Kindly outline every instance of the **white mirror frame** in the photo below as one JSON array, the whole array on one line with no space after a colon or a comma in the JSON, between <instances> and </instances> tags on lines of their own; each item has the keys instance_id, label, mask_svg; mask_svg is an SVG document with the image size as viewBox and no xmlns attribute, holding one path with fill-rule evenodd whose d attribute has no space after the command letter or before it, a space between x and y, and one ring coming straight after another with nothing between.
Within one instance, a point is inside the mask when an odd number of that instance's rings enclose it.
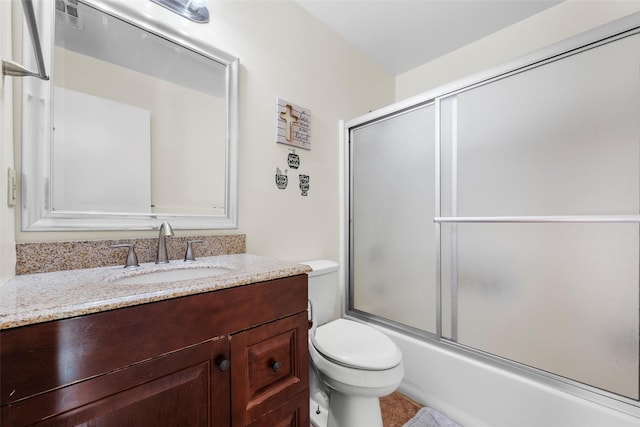
<instances>
[{"instance_id":1,"label":"white mirror frame","mask_svg":"<svg viewBox=\"0 0 640 427\"><path fill-rule=\"evenodd\" d=\"M51 128L53 83L32 78L22 79L23 100L22 111L22 173L21 177L22 191L21 231L109 230L144 230L157 229L160 223L167 221L176 229L226 229L237 228L237 164L238 142L238 85L239 59L198 40L164 23L153 19L141 9L126 6L130 2L120 2L104 0L80 0L88 5L198 53L226 66L227 115L226 128L226 180L225 213L221 215L179 215L155 213L123 213L51 211L49 205L51 166L50 148L52 135ZM55 19L54 0L35 2L36 15L43 41L44 56L47 69L51 70ZM25 58L32 57L29 37L24 37L23 50Z\"/></svg>"}]
</instances>

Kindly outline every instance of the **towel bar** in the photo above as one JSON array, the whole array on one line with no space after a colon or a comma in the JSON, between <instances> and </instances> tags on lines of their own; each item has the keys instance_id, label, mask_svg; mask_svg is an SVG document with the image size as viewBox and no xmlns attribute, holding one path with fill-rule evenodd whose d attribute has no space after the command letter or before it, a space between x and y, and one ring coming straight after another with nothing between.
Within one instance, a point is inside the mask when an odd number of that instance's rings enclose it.
<instances>
[{"instance_id":1,"label":"towel bar","mask_svg":"<svg viewBox=\"0 0 640 427\"><path fill-rule=\"evenodd\" d=\"M434 223L528 223L640 223L640 215L584 215L582 216L508 216L486 217L434 217Z\"/></svg>"},{"instance_id":2,"label":"towel bar","mask_svg":"<svg viewBox=\"0 0 640 427\"><path fill-rule=\"evenodd\" d=\"M17 63L9 60L2 59L2 71L3 75L22 77L29 76L37 77L43 80L49 80L49 77L46 73L42 51L38 31L32 0L22 0L24 14L32 41L36 61L38 70L36 73Z\"/></svg>"}]
</instances>

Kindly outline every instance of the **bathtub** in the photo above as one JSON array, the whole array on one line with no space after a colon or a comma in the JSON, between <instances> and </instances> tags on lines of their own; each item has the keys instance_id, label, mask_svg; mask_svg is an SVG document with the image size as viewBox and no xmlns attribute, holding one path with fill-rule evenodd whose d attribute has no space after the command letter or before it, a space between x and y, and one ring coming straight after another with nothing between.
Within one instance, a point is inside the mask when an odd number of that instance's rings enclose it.
<instances>
[{"instance_id":1,"label":"bathtub","mask_svg":"<svg viewBox=\"0 0 640 427\"><path fill-rule=\"evenodd\" d=\"M640 418L616 410L571 394L513 372L456 352L442 346L426 342L384 327L373 325L388 335L402 350L406 376L398 389L404 394L441 412L465 427L487 426L496 427L610 427L640 426Z\"/></svg>"}]
</instances>

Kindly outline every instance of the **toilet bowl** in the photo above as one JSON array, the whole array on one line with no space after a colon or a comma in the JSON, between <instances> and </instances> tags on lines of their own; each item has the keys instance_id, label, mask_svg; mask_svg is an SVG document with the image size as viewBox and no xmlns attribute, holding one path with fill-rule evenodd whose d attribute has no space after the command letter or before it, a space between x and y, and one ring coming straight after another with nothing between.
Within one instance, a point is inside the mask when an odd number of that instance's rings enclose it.
<instances>
[{"instance_id":1,"label":"toilet bowl","mask_svg":"<svg viewBox=\"0 0 640 427\"><path fill-rule=\"evenodd\" d=\"M330 320L329 313L333 314L333 304L337 288L337 264L329 261L310 261L304 263L311 266L314 271L309 274L309 291L310 309L313 325L309 333L311 420L316 427L383 427L379 402L379 398L393 392L399 386L404 374L401 352L392 340L381 332L366 324L346 319Z\"/></svg>"}]
</instances>

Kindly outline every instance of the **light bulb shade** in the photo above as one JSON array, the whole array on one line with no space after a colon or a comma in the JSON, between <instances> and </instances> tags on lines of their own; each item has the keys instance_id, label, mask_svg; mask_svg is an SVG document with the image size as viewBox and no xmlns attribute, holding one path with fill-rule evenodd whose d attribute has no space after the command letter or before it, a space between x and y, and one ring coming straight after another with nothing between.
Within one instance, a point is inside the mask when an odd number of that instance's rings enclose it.
<instances>
[{"instance_id":1,"label":"light bulb shade","mask_svg":"<svg viewBox=\"0 0 640 427\"><path fill-rule=\"evenodd\" d=\"M189 2L189 6L190 8L196 10L194 9L206 8L207 6L207 0L190 0Z\"/></svg>"},{"instance_id":2,"label":"light bulb shade","mask_svg":"<svg viewBox=\"0 0 640 427\"><path fill-rule=\"evenodd\" d=\"M151 1L164 7L192 21L200 23L205 23L209 21L209 12L206 6L208 0L151 0Z\"/></svg>"}]
</instances>

